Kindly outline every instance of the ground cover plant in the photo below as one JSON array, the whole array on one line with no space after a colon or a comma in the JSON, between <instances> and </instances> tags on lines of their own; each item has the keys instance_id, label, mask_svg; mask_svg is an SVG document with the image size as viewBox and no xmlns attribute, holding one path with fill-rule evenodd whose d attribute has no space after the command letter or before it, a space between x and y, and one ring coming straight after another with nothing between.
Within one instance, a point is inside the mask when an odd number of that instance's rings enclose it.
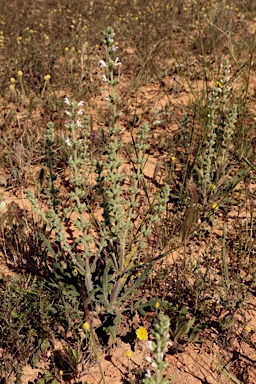
<instances>
[{"instance_id":1,"label":"ground cover plant","mask_svg":"<svg viewBox=\"0 0 256 384\"><path fill-rule=\"evenodd\" d=\"M255 124L255 63L256 4L248 0L147 1L134 0L90 1L30 1L10 0L3 3L0 19L0 122L1 126L0 189L1 256L0 303L0 383L186 383L256 383L255 265Z\"/></svg>"}]
</instances>

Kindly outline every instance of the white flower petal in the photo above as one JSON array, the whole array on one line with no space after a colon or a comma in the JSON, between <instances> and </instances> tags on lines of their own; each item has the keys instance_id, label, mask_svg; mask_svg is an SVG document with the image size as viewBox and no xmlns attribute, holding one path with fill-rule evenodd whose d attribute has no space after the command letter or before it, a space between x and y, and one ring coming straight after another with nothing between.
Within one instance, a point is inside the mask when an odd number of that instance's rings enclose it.
<instances>
[{"instance_id":1,"label":"white flower petal","mask_svg":"<svg viewBox=\"0 0 256 384\"><path fill-rule=\"evenodd\" d=\"M100 68L102 68L107 67L106 62L105 64L104 60L100 60L99 64Z\"/></svg>"}]
</instances>

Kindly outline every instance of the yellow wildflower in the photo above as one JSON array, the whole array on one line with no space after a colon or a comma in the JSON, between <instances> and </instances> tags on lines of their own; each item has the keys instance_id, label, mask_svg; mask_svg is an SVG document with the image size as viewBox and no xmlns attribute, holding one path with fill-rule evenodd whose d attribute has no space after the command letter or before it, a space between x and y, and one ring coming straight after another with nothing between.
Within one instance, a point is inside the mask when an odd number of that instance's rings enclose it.
<instances>
[{"instance_id":1,"label":"yellow wildflower","mask_svg":"<svg viewBox=\"0 0 256 384\"><path fill-rule=\"evenodd\" d=\"M23 73L20 69L17 73L18 77L20 77L20 79L23 75Z\"/></svg>"},{"instance_id":2,"label":"yellow wildflower","mask_svg":"<svg viewBox=\"0 0 256 384\"><path fill-rule=\"evenodd\" d=\"M49 74L48 74L44 76L44 80L47 81L49 81L51 79L51 75Z\"/></svg>"},{"instance_id":3,"label":"yellow wildflower","mask_svg":"<svg viewBox=\"0 0 256 384\"><path fill-rule=\"evenodd\" d=\"M136 336L139 340L144 341L142 340L147 340L148 336L148 333L146 328L145 327L141 327L137 329L136 332Z\"/></svg>"},{"instance_id":4,"label":"yellow wildflower","mask_svg":"<svg viewBox=\"0 0 256 384\"><path fill-rule=\"evenodd\" d=\"M212 205L212 209L215 210L217 210L219 207L217 203L213 203Z\"/></svg>"},{"instance_id":5,"label":"yellow wildflower","mask_svg":"<svg viewBox=\"0 0 256 384\"><path fill-rule=\"evenodd\" d=\"M9 87L9 88L12 92L15 88L14 84L11 84Z\"/></svg>"},{"instance_id":6,"label":"yellow wildflower","mask_svg":"<svg viewBox=\"0 0 256 384\"><path fill-rule=\"evenodd\" d=\"M16 82L15 78L11 77L10 79L10 83L14 84Z\"/></svg>"},{"instance_id":7,"label":"yellow wildflower","mask_svg":"<svg viewBox=\"0 0 256 384\"><path fill-rule=\"evenodd\" d=\"M132 351L131 350L127 350L125 353L125 356L129 359L130 359L132 355Z\"/></svg>"},{"instance_id":8,"label":"yellow wildflower","mask_svg":"<svg viewBox=\"0 0 256 384\"><path fill-rule=\"evenodd\" d=\"M157 310L160 306L160 303L158 302L155 303L155 307Z\"/></svg>"},{"instance_id":9,"label":"yellow wildflower","mask_svg":"<svg viewBox=\"0 0 256 384\"><path fill-rule=\"evenodd\" d=\"M215 81L217 82L215 84L217 88L223 88L223 84L219 81Z\"/></svg>"},{"instance_id":10,"label":"yellow wildflower","mask_svg":"<svg viewBox=\"0 0 256 384\"><path fill-rule=\"evenodd\" d=\"M65 49L65 52L69 52L69 47L65 47L64 51Z\"/></svg>"},{"instance_id":11,"label":"yellow wildflower","mask_svg":"<svg viewBox=\"0 0 256 384\"><path fill-rule=\"evenodd\" d=\"M251 327L247 326L246 325L245 329L248 333L251 332Z\"/></svg>"},{"instance_id":12,"label":"yellow wildflower","mask_svg":"<svg viewBox=\"0 0 256 384\"><path fill-rule=\"evenodd\" d=\"M84 330L89 331L90 330L90 326L89 322L86 321L83 325Z\"/></svg>"},{"instance_id":13,"label":"yellow wildflower","mask_svg":"<svg viewBox=\"0 0 256 384\"><path fill-rule=\"evenodd\" d=\"M62 371L64 370L60 370L59 372L60 376L62 376L64 372Z\"/></svg>"}]
</instances>

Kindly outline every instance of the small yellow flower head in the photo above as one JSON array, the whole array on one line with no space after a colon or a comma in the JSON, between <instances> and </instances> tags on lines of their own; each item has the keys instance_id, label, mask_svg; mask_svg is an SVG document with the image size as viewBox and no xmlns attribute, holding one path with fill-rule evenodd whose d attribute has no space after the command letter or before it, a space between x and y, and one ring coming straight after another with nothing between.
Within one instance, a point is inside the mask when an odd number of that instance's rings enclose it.
<instances>
[{"instance_id":1,"label":"small yellow flower head","mask_svg":"<svg viewBox=\"0 0 256 384\"><path fill-rule=\"evenodd\" d=\"M212 206L213 211L214 210L218 210L219 207L217 203L213 203Z\"/></svg>"},{"instance_id":2,"label":"small yellow flower head","mask_svg":"<svg viewBox=\"0 0 256 384\"><path fill-rule=\"evenodd\" d=\"M148 336L148 333L146 328L145 327L141 327L137 329L136 332L136 336L140 341L147 340Z\"/></svg>"},{"instance_id":3,"label":"small yellow flower head","mask_svg":"<svg viewBox=\"0 0 256 384\"><path fill-rule=\"evenodd\" d=\"M65 52L69 52L69 47L65 47L64 51L65 49Z\"/></svg>"},{"instance_id":4,"label":"small yellow flower head","mask_svg":"<svg viewBox=\"0 0 256 384\"><path fill-rule=\"evenodd\" d=\"M155 307L157 310L160 306L160 303L158 302L155 303Z\"/></svg>"},{"instance_id":5,"label":"small yellow flower head","mask_svg":"<svg viewBox=\"0 0 256 384\"><path fill-rule=\"evenodd\" d=\"M256 115L254 118L254 121L256 121Z\"/></svg>"},{"instance_id":6,"label":"small yellow flower head","mask_svg":"<svg viewBox=\"0 0 256 384\"><path fill-rule=\"evenodd\" d=\"M172 163L173 162L175 162L176 158L175 156L171 156Z\"/></svg>"},{"instance_id":7,"label":"small yellow flower head","mask_svg":"<svg viewBox=\"0 0 256 384\"><path fill-rule=\"evenodd\" d=\"M78 275L78 272L76 268L73 270L73 275L76 276Z\"/></svg>"},{"instance_id":8,"label":"small yellow flower head","mask_svg":"<svg viewBox=\"0 0 256 384\"><path fill-rule=\"evenodd\" d=\"M64 374L63 370L60 370L59 372L60 376L63 376L63 372Z\"/></svg>"},{"instance_id":9,"label":"small yellow flower head","mask_svg":"<svg viewBox=\"0 0 256 384\"><path fill-rule=\"evenodd\" d=\"M14 84L10 84L9 87L9 88L12 92L15 88Z\"/></svg>"},{"instance_id":10,"label":"small yellow flower head","mask_svg":"<svg viewBox=\"0 0 256 384\"><path fill-rule=\"evenodd\" d=\"M20 69L17 73L17 74L20 79L23 75L23 73Z\"/></svg>"},{"instance_id":11,"label":"small yellow flower head","mask_svg":"<svg viewBox=\"0 0 256 384\"><path fill-rule=\"evenodd\" d=\"M251 327L247 326L246 325L245 329L248 333L251 332Z\"/></svg>"},{"instance_id":12,"label":"small yellow flower head","mask_svg":"<svg viewBox=\"0 0 256 384\"><path fill-rule=\"evenodd\" d=\"M19 36L18 39L20 42L22 40L22 36Z\"/></svg>"},{"instance_id":13,"label":"small yellow flower head","mask_svg":"<svg viewBox=\"0 0 256 384\"><path fill-rule=\"evenodd\" d=\"M84 330L89 331L90 329L90 324L86 321L83 325Z\"/></svg>"},{"instance_id":14,"label":"small yellow flower head","mask_svg":"<svg viewBox=\"0 0 256 384\"><path fill-rule=\"evenodd\" d=\"M15 78L11 77L13 78L10 78L10 83L13 84L16 82Z\"/></svg>"},{"instance_id":15,"label":"small yellow flower head","mask_svg":"<svg viewBox=\"0 0 256 384\"><path fill-rule=\"evenodd\" d=\"M209 190L212 190L216 189L216 185L214 184L210 184L209 188L211 189Z\"/></svg>"},{"instance_id":16,"label":"small yellow flower head","mask_svg":"<svg viewBox=\"0 0 256 384\"><path fill-rule=\"evenodd\" d=\"M127 350L125 353L125 356L129 359L130 359L132 355L132 351L131 350Z\"/></svg>"},{"instance_id":17,"label":"small yellow flower head","mask_svg":"<svg viewBox=\"0 0 256 384\"><path fill-rule=\"evenodd\" d=\"M219 81L215 81L217 82L215 84L217 88L223 88L223 84Z\"/></svg>"},{"instance_id":18,"label":"small yellow flower head","mask_svg":"<svg viewBox=\"0 0 256 384\"><path fill-rule=\"evenodd\" d=\"M49 74L48 74L44 76L44 80L47 81L49 81L51 79L51 75Z\"/></svg>"}]
</instances>

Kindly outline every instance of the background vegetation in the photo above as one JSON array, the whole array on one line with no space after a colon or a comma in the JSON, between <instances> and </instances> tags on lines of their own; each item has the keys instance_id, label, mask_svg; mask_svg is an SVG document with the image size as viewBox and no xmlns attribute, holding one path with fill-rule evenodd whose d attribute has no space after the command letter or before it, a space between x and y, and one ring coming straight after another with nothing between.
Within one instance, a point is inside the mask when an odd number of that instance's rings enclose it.
<instances>
[{"instance_id":1,"label":"background vegetation","mask_svg":"<svg viewBox=\"0 0 256 384\"><path fill-rule=\"evenodd\" d=\"M256 3L250 0L154 1L134 0L90 1L10 0L3 3L0 18L0 125L0 198L1 247L0 312L0 376L3 383L21 382L23 366L43 367L35 383L71 382L99 360L99 354L110 350L123 331L127 333L132 351L136 342L136 329L141 327L149 330L159 312L161 321L168 323L169 334L160 335L170 340L162 350L171 354L185 351L190 342L200 347L204 342L214 342L228 353L234 351L237 340L255 350L255 333L248 322L248 313L255 305L255 131L255 63ZM253 383L249 374L253 361L249 356L244 367L237 357L231 365L222 355L219 364L221 371L225 365L227 381L238 383ZM123 382L142 382L147 362L141 371L131 370ZM161 318L163 312L171 319Z\"/></svg>"}]
</instances>

